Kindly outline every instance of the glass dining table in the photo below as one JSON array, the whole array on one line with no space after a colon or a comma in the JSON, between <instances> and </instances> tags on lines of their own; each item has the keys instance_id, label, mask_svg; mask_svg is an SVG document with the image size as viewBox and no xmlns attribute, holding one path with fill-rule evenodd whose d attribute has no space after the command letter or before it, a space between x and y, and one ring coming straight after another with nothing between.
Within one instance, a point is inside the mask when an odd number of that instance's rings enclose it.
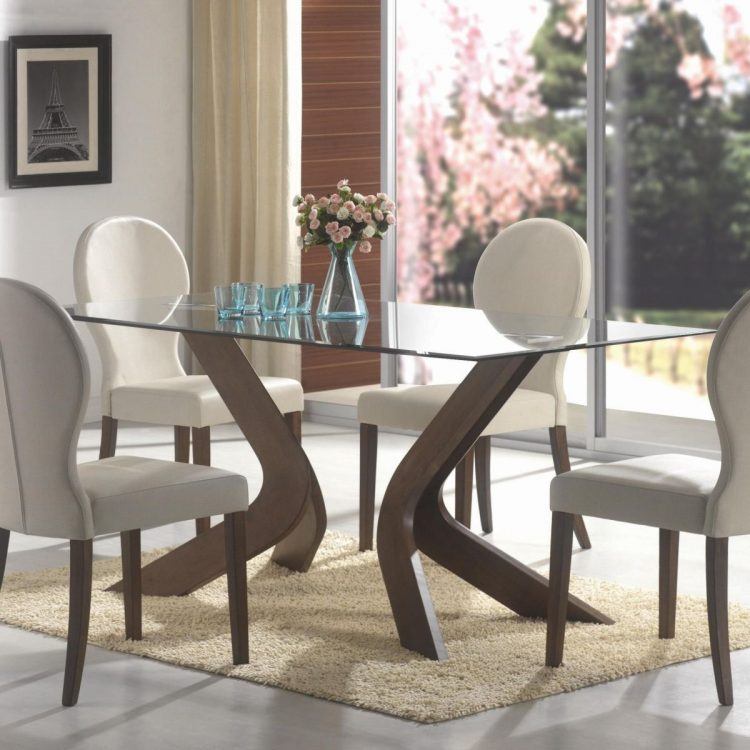
<instances>
[{"instance_id":1,"label":"glass dining table","mask_svg":"<svg viewBox=\"0 0 750 750\"><path fill-rule=\"evenodd\" d=\"M380 510L377 531L377 554L401 645L435 660L448 657L422 565L420 552L523 617L545 618L547 613L548 581L541 575L457 522L447 511L442 500L443 483L539 360L553 353L713 333L713 330L585 318L562 318L467 308L458 308L387 301L370 303L369 319L324 321L306 315L266 321L256 317L220 321L208 295L77 304L66 309L76 321L176 332L182 335L216 388L260 461L264 476L260 492L247 511L247 559L273 547L272 561L300 573L309 569L326 529L326 510L317 477L305 453L238 344L244 339L277 342L281 345L312 346L467 361L474 365L408 452L390 479ZM223 532L220 523L150 563L143 568L143 593L153 595L186 595L225 573ZM576 621L611 623L606 615L571 594L567 617Z\"/></svg>"}]
</instances>

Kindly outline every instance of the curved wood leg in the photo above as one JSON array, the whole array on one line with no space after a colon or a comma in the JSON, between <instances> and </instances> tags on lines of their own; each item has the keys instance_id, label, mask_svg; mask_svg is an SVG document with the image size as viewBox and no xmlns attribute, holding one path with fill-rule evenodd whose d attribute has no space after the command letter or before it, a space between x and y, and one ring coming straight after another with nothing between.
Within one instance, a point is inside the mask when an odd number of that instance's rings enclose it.
<instances>
[{"instance_id":1,"label":"curved wood leg","mask_svg":"<svg viewBox=\"0 0 750 750\"><path fill-rule=\"evenodd\" d=\"M359 499L359 551L373 550L373 541L377 456L378 429L376 425L361 423L360 428L360 476Z\"/></svg>"},{"instance_id":2,"label":"curved wood leg","mask_svg":"<svg viewBox=\"0 0 750 750\"><path fill-rule=\"evenodd\" d=\"M89 625L92 581L92 540L70 540L70 569L69 614L67 646L62 702L62 706L74 706L78 700L86 652Z\"/></svg>"},{"instance_id":3,"label":"curved wood leg","mask_svg":"<svg viewBox=\"0 0 750 750\"><path fill-rule=\"evenodd\" d=\"M556 426L549 428L550 442L555 470L557 475L571 471L567 439L567 432L565 426ZM591 549L591 544L584 520L581 516L576 514L574 517L574 531L577 540L582 549Z\"/></svg>"},{"instance_id":4,"label":"curved wood leg","mask_svg":"<svg viewBox=\"0 0 750 750\"><path fill-rule=\"evenodd\" d=\"M474 534L450 517L440 499L441 488L447 477L539 359L539 353L479 362L454 392L441 410L419 437L395 472L387 489L378 523L378 558L402 645L434 659L446 658L446 652L417 550L421 551L470 583L520 614L535 617L546 617L549 588L546 579ZM568 610L570 618L590 622L607 623L611 620L580 600L570 596Z\"/></svg>"},{"instance_id":5,"label":"curved wood leg","mask_svg":"<svg viewBox=\"0 0 750 750\"><path fill-rule=\"evenodd\" d=\"M730 655L728 620L728 538L706 538L706 574L708 609L708 616L712 661L718 697L721 705L733 705L733 690Z\"/></svg>"},{"instance_id":6,"label":"curved wood leg","mask_svg":"<svg viewBox=\"0 0 750 750\"><path fill-rule=\"evenodd\" d=\"M116 451L118 421L108 416L102 416L101 437L99 458L102 459L114 456Z\"/></svg>"},{"instance_id":7,"label":"curved wood leg","mask_svg":"<svg viewBox=\"0 0 750 750\"><path fill-rule=\"evenodd\" d=\"M284 415L284 418L290 430L297 441L301 443L302 437L302 412L291 412Z\"/></svg>"},{"instance_id":8,"label":"curved wood leg","mask_svg":"<svg viewBox=\"0 0 750 750\"><path fill-rule=\"evenodd\" d=\"M301 573L309 568L325 532L326 512L316 476L301 446L235 340L231 338L209 334L184 333L185 338L221 396L256 454L263 469L263 483L259 494L246 513L247 560L275 545L273 561ZM223 521L143 568L143 593L149 595L173 596L190 593L226 572ZM119 582L109 590L121 590Z\"/></svg>"},{"instance_id":9,"label":"curved wood leg","mask_svg":"<svg viewBox=\"0 0 750 750\"><path fill-rule=\"evenodd\" d=\"M493 529L491 498L491 436L484 436L479 438L475 446L475 468L478 505L482 529L484 533L491 533Z\"/></svg>"},{"instance_id":10,"label":"curved wood leg","mask_svg":"<svg viewBox=\"0 0 750 750\"><path fill-rule=\"evenodd\" d=\"M659 529L659 639L670 639L675 637L677 590L678 566L679 532L665 529Z\"/></svg>"},{"instance_id":11,"label":"curved wood leg","mask_svg":"<svg viewBox=\"0 0 750 750\"><path fill-rule=\"evenodd\" d=\"M211 428L208 426L201 428L192 428L193 462L195 465L211 466ZM209 530L211 526L211 517L195 518L196 534L200 534Z\"/></svg>"}]
</instances>

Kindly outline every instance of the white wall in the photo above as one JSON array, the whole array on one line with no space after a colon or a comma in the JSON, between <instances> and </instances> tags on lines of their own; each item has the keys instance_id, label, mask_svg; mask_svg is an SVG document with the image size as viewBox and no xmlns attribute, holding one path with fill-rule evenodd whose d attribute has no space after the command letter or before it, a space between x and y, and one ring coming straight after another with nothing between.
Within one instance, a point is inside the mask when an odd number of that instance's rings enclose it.
<instances>
[{"instance_id":1,"label":"white wall","mask_svg":"<svg viewBox=\"0 0 750 750\"><path fill-rule=\"evenodd\" d=\"M108 33L112 35L113 155L113 184L12 190L7 189L6 94L0 95L0 276L18 278L38 285L62 303L74 301L72 266L75 243L82 230L91 222L112 214L133 214L147 217L163 225L189 254L191 231L190 211L191 191L191 39L190 0L0 0L0 80L7 80L7 38L12 35ZM95 346L83 330L92 370L92 400L87 418L98 417L100 368Z\"/></svg>"}]
</instances>

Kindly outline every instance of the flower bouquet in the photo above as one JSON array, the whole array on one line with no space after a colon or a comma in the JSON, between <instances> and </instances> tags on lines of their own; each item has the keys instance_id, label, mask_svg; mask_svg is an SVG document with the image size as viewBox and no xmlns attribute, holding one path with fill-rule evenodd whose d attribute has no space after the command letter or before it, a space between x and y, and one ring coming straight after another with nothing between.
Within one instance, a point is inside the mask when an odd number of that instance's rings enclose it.
<instances>
[{"instance_id":1,"label":"flower bouquet","mask_svg":"<svg viewBox=\"0 0 750 750\"><path fill-rule=\"evenodd\" d=\"M358 247L361 252L368 253L372 250L371 239L383 237L390 227L396 223L394 202L384 193L365 196L352 190L346 179L338 181L336 193L318 198L311 194L295 196L294 202L297 212L296 222L302 231L297 244L303 248L326 244L331 254L331 261L316 314L322 318L359 318L367 316L367 309L352 258L354 250Z\"/></svg>"}]
</instances>

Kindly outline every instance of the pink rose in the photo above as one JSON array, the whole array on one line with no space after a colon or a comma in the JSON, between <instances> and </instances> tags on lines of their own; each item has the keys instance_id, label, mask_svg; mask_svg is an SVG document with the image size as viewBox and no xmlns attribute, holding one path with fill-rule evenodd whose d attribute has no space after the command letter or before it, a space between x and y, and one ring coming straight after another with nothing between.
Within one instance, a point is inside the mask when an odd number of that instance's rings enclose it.
<instances>
[{"instance_id":1,"label":"pink rose","mask_svg":"<svg viewBox=\"0 0 750 750\"><path fill-rule=\"evenodd\" d=\"M389 213L386 217L386 221L388 225L393 225L396 223L396 219L394 215Z\"/></svg>"},{"instance_id":2,"label":"pink rose","mask_svg":"<svg viewBox=\"0 0 750 750\"><path fill-rule=\"evenodd\" d=\"M340 179L337 184L337 188L340 189L348 185L349 181L348 179Z\"/></svg>"},{"instance_id":3,"label":"pink rose","mask_svg":"<svg viewBox=\"0 0 750 750\"><path fill-rule=\"evenodd\" d=\"M383 204L383 209L387 211L392 212L395 210L395 205L391 200L387 201Z\"/></svg>"},{"instance_id":4,"label":"pink rose","mask_svg":"<svg viewBox=\"0 0 750 750\"><path fill-rule=\"evenodd\" d=\"M314 230L318 229L320 226L320 221L317 219L312 219L310 222L310 228Z\"/></svg>"},{"instance_id":5,"label":"pink rose","mask_svg":"<svg viewBox=\"0 0 750 750\"><path fill-rule=\"evenodd\" d=\"M328 206L330 201L328 197L321 197L318 202L320 206L324 208Z\"/></svg>"},{"instance_id":6,"label":"pink rose","mask_svg":"<svg viewBox=\"0 0 750 750\"><path fill-rule=\"evenodd\" d=\"M340 235L341 233L344 238L346 238L350 237L351 233L351 228L348 226L342 226L340 230Z\"/></svg>"},{"instance_id":7,"label":"pink rose","mask_svg":"<svg viewBox=\"0 0 750 750\"><path fill-rule=\"evenodd\" d=\"M309 216L312 221L318 217L318 209L316 208L312 208L312 209Z\"/></svg>"},{"instance_id":8,"label":"pink rose","mask_svg":"<svg viewBox=\"0 0 750 750\"><path fill-rule=\"evenodd\" d=\"M299 204L297 208L298 213L302 213L306 212L308 208L307 204L303 202L304 203Z\"/></svg>"},{"instance_id":9,"label":"pink rose","mask_svg":"<svg viewBox=\"0 0 750 750\"><path fill-rule=\"evenodd\" d=\"M366 240L359 242L359 250L363 253L370 253L372 249L372 246L370 242Z\"/></svg>"},{"instance_id":10,"label":"pink rose","mask_svg":"<svg viewBox=\"0 0 750 750\"><path fill-rule=\"evenodd\" d=\"M346 201L343 205L348 211L352 212L354 211L356 207L353 201L349 200L350 201Z\"/></svg>"},{"instance_id":11,"label":"pink rose","mask_svg":"<svg viewBox=\"0 0 750 750\"><path fill-rule=\"evenodd\" d=\"M326 232L330 235L338 231L339 227L338 222L334 221L326 224L325 228Z\"/></svg>"},{"instance_id":12,"label":"pink rose","mask_svg":"<svg viewBox=\"0 0 750 750\"><path fill-rule=\"evenodd\" d=\"M376 221L382 221L384 217L384 214L378 209L373 210L373 215Z\"/></svg>"},{"instance_id":13,"label":"pink rose","mask_svg":"<svg viewBox=\"0 0 750 750\"><path fill-rule=\"evenodd\" d=\"M376 203L377 198L373 195L369 195L365 198L365 202L369 205L372 205Z\"/></svg>"},{"instance_id":14,"label":"pink rose","mask_svg":"<svg viewBox=\"0 0 750 750\"><path fill-rule=\"evenodd\" d=\"M338 204L342 202L342 197L337 194L335 194L331 196L330 201L332 204Z\"/></svg>"},{"instance_id":15,"label":"pink rose","mask_svg":"<svg viewBox=\"0 0 750 750\"><path fill-rule=\"evenodd\" d=\"M344 238L342 233L339 231L337 232L336 232L332 235L332 239L334 243L338 244L342 243Z\"/></svg>"},{"instance_id":16,"label":"pink rose","mask_svg":"<svg viewBox=\"0 0 750 750\"><path fill-rule=\"evenodd\" d=\"M307 194L304 199L307 204L310 205L314 204L316 200L315 196L312 194Z\"/></svg>"},{"instance_id":17,"label":"pink rose","mask_svg":"<svg viewBox=\"0 0 750 750\"><path fill-rule=\"evenodd\" d=\"M364 213L361 209L357 208L353 213L352 215L354 220L359 223L363 223L364 221L365 214Z\"/></svg>"}]
</instances>

